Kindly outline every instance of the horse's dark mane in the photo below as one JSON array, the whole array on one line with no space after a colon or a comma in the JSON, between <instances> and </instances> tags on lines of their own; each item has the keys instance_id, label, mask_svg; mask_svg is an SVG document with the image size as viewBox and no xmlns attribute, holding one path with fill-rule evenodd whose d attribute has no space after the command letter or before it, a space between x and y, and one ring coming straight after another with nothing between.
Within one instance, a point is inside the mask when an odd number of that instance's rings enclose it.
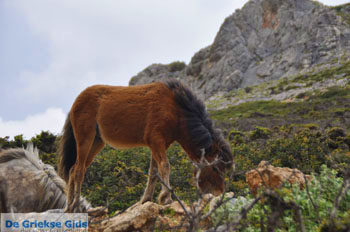
<instances>
[{"instance_id":1,"label":"horse's dark mane","mask_svg":"<svg viewBox=\"0 0 350 232\"><path fill-rule=\"evenodd\" d=\"M231 165L232 157L229 145L225 140L220 130L218 129L214 129L212 120L211 120L203 102L186 86L180 81L173 79L165 81L165 84L174 92L175 98L176 103L180 106L183 111L185 116L186 126L191 137L193 143L197 149L208 148L212 145L213 141L215 141L219 147L221 151L218 156L225 162Z\"/></svg>"},{"instance_id":2,"label":"horse's dark mane","mask_svg":"<svg viewBox=\"0 0 350 232\"><path fill-rule=\"evenodd\" d=\"M219 157L224 161L224 165L225 169L229 169L232 167L233 163L233 158L231 150L229 143L225 140L220 130L216 129L215 132L215 136L217 143L220 148L220 152Z\"/></svg>"},{"instance_id":3,"label":"horse's dark mane","mask_svg":"<svg viewBox=\"0 0 350 232\"><path fill-rule=\"evenodd\" d=\"M192 91L181 82L173 79L165 82L167 85L173 92L175 96L175 101L180 107L183 111L187 129L192 139L192 143L199 149L203 148L207 148L211 146L213 139L213 134L214 132L211 119L209 117L204 105L202 101L195 96Z\"/></svg>"}]
</instances>

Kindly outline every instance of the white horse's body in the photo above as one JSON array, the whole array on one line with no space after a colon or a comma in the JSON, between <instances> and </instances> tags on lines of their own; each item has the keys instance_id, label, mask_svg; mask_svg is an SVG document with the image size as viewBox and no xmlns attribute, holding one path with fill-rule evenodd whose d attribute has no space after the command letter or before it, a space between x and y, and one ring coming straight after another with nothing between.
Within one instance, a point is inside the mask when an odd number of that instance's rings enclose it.
<instances>
[{"instance_id":1,"label":"white horse's body","mask_svg":"<svg viewBox=\"0 0 350 232\"><path fill-rule=\"evenodd\" d=\"M43 163L39 158L37 149L36 149L31 145L26 149L14 149L2 150L0 153L0 213L11 213L42 212L53 209L63 209L67 206L66 197L64 190L66 184L64 180L59 177L52 166ZM86 201L82 199L82 206L88 208L91 206Z\"/></svg>"}]
</instances>

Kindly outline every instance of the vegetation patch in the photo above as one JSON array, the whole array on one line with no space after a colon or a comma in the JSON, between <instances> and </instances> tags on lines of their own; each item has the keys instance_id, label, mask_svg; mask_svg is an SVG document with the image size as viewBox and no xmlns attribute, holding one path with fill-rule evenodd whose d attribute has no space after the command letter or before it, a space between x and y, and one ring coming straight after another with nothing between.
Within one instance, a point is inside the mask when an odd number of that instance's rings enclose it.
<instances>
[{"instance_id":1,"label":"vegetation patch","mask_svg":"<svg viewBox=\"0 0 350 232\"><path fill-rule=\"evenodd\" d=\"M305 83L310 84L316 82L325 81L323 80L335 78L339 75L350 76L350 62L346 62L338 66L329 67L316 72L306 73L307 74L302 74L290 79L294 82Z\"/></svg>"},{"instance_id":2,"label":"vegetation patch","mask_svg":"<svg viewBox=\"0 0 350 232\"><path fill-rule=\"evenodd\" d=\"M342 121L350 120L350 92L350 87L347 86L343 87L335 86L337 87L331 87L322 92L311 94L303 95L304 99L302 101L282 102L274 100L264 101L253 101L244 103L219 110L211 110L210 113L212 118L218 122L218 124L227 127L232 127L239 130L252 130L254 126L262 126L270 129L276 126L296 124L303 124L316 123L322 128L330 126L328 121L332 118L331 126L339 126L345 128L350 128L350 125L342 123Z\"/></svg>"},{"instance_id":3,"label":"vegetation patch","mask_svg":"<svg viewBox=\"0 0 350 232\"><path fill-rule=\"evenodd\" d=\"M301 190L298 184L294 185L287 183L281 188L273 192L260 192L260 198L255 198L249 194L232 199L223 204L213 215L213 219L215 223L232 223L239 220L244 210L249 210L244 220L241 224L244 225L244 231L275 231L270 228L275 228L279 231L300 231L301 224L303 224L305 231L347 231L350 227L350 215L349 211L350 205L350 193L345 193L341 201L337 202L339 193L342 193L343 178L337 176L337 172L322 165L321 172L313 175L312 181L308 183L307 190ZM331 216L335 204L339 205L335 215ZM300 210L298 215L296 209ZM249 205L253 208L248 209ZM292 207L293 205L298 207Z\"/></svg>"},{"instance_id":4,"label":"vegetation patch","mask_svg":"<svg viewBox=\"0 0 350 232\"><path fill-rule=\"evenodd\" d=\"M350 24L350 3L345 3L347 4L344 4L337 6L331 8L335 10L337 15L341 17L343 21L347 23L349 26Z\"/></svg>"},{"instance_id":5,"label":"vegetation patch","mask_svg":"<svg viewBox=\"0 0 350 232\"><path fill-rule=\"evenodd\" d=\"M270 129L262 127L256 126L255 130L252 131L250 135L250 137L252 140L261 139L268 139L272 133Z\"/></svg>"},{"instance_id":6,"label":"vegetation patch","mask_svg":"<svg viewBox=\"0 0 350 232\"><path fill-rule=\"evenodd\" d=\"M322 99L330 99L338 97L344 97L349 96L350 92L350 88L345 88L338 86L333 86L329 88L328 88L326 92L322 93L318 96L316 97L320 97Z\"/></svg>"},{"instance_id":7,"label":"vegetation patch","mask_svg":"<svg viewBox=\"0 0 350 232\"><path fill-rule=\"evenodd\" d=\"M347 129L335 127L324 130L316 124L297 124L268 128L255 126L253 130L245 132L232 128L228 136L236 165L235 173L228 173L226 178L226 190L235 192L235 202L229 202L213 214L212 220L216 223L222 223L233 219L238 215L237 211L255 199L248 192L244 173L256 167L261 160L268 160L273 166L297 168L305 173L314 173L314 180L326 179L325 181L310 183L309 188L312 198L317 196L312 194L323 194L317 198L319 216L311 206L311 209L305 192L293 186L286 186L277 192L280 198L287 202L292 200L302 207L302 213L307 231L312 231L332 225L329 219L329 213L334 201L333 195L339 190L339 185L345 174L341 172L350 166L350 134ZM146 185L148 169L151 155L149 149L143 148L124 150L117 150L106 146L88 169L83 186L83 195L95 206L108 206L111 216L117 211L125 209L140 200ZM171 166L171 184L179 198L189 204L198 198L197 190L194 181L192 164L187 156L178 144L173 144L168 151L168 156ZM24 140L22 136L16 136L13 141L6 137L0 139L0 147L7 148L17 146L21 147L29 142L34 142L42 147L41 158L51 157L44 162L51 162L56 160L56 152L57 136L44 132L29 140ZM273 209L267 198L262 198L249 213L242 223L246 224L250 231L258 231L261 226L267 226L267 215L271 215ZM340 202L337 218L339 226L344 226L343 222L348 221L349 196ZM278 229L293 228L293 210L287 210L279 220ZM160 184L156 186L155 199L160 190ZM165 214L172 216L173 211L166 211Z\"/></svg>"},{"instance_id":8,"label":"vegetation patch","mask_svg":"<svg viewBox=\"0 0 350 232\"><path fill-rule=\"evenodd\" d=\"M176 62L173 62L169 64L168 63L168 68L169 72L173 72L182 71L186 66L187 65L183 62L179 61L174 61Z\"/></svg>"},{"instance_id":9,"label":"vegetation patch","mask_svg":"<svg viewBox=\"0 0 350 232\"><path fill-rule=\"evenodd\" d=\"M211 114L212 118L216 120L224 120L228 118L237 117L248 117L253 114L257 112L261 114L262 115L269 115L273 114L280 115L286 114L285 110L289 108L288 105L290 103L284 103L277 101L271 100L273 101L259 101L249 102L243 103L239 105L216 111L212 111Z\"/></svg>"}]
</instances>

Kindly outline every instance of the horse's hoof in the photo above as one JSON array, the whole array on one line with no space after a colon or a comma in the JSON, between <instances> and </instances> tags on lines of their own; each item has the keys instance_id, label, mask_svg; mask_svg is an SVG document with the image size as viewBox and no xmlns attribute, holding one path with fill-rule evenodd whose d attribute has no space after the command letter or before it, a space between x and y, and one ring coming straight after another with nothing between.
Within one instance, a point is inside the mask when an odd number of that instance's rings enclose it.
<instances>
[{"instance_id":1,"label":"horse's hoof","mask_svg":"<svg viewBox=\"0 0 350 232\"><path fill-rule=\"evenodd\" d=\"M170 195L166 194L160 194L158 200L159 204L163 205L167 205L172 203L173 201Z\"/></svg>"},{"instance_id":2,"label":"horse's hoof","mask_svg":"<svg viewBox=\"0 0 350 232\"><path fill-rule=\"evenodd\" d=\"M170 197L169 199L165 200L162 204L163 205L168 205L174 202L173 201Z\"/></svg>"},{"instance_id":3,"label":"horse's hoof","mask_svg":"<svg viewBox=\"0 0 350 232\"><path fill-rule=\"evenodd\" d=\"M151 198L145 197L143 198L139 201L142 205L143 204L149 201L152 201Z\"/></svg>"}]
</instances>

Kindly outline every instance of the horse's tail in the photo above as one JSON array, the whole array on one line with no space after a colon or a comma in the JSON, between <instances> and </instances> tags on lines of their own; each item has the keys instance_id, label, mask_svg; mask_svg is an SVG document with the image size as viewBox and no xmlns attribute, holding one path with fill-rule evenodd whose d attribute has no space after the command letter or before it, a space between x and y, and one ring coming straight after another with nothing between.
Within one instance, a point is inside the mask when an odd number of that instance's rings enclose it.
<instances>
[{"instance_id":1,"label":"horse's tail","mask_svg":"<svg viewBox=\"0 0 350 232\"><path fill-rule=\"evenodd\" d=\"M73 131L72 125L70 119L70 115L68 114L63 130L63 134L60 141L58 154L59 158L58 173L67 183L69 179L69 174L70 170L75 163L77 158L76 142Z\"/></svg>"}]
</instances>

